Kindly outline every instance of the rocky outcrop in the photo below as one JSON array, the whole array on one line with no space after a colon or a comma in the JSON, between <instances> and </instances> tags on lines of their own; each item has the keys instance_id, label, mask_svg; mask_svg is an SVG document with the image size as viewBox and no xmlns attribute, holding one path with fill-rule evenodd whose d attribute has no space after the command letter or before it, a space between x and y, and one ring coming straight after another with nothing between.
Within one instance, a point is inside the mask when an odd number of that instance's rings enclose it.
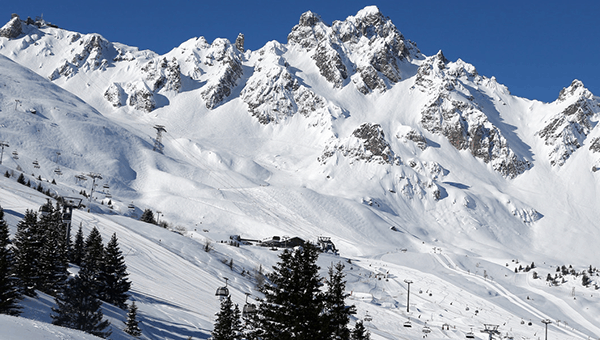
<instances>
[{"instance_id":1,"label":"rocky outcrop","mask_svg":"<svg viewBox=\"0 0 600 340\"><path fill-rule=\"evenodd\" d=\"M598 102L589 99L583 94L576 102L568 106L561 112L555 115L547 121L545 127L541 130L537 132L538 136L543 139L545 144L551 147L549 157L551 165L555 165L562 166L569 157L578 149L582 146L585 139L592 129L592 120L596 112L598 112Z\"/></svg>"},{"instance_id":2,"label":"rocky outcrop","mask_svg":"<svg viewBox=\"0 0 600 340\"><path fill-rule=\"evenodd\" d=\"M18 15L14 14L13 15L10 21L3 26L0 30L0 37L4 37L9 39L13 39L19 37L22 33L22 24L20 19Z\"/></svg>"},{"instance_id":3,"label":"rocky outcrop","mask_svg":"<svg viewBox=\"0 0 600 340\"><path fill-rule=\"evenodd\" d=\"M81 37L73 36L69 43L76 46L71 49L71 53L60 66L53 71L49 77L50 80L55 80L61 77L70 78L81 69L85 71L96 70L105 70L109 63L104 56L113 52L114 48L110 43L97 34L91 34Z\"/></svg>"},{"instance_id":4,"label":"rocky outcrop","mask_svg":"<svg viewBox=\"0 0 600 340\"><path fill-rule=\"evenodd\" d=\"M584 85L580 80L574 79L570 86L561 90L557 99L558 102L563 102L571 98L582 98L592 99L593 95Z\"/></svg>"},{"instance_id":5,"label":"rocky outcrop","mask_svg":"<svg viewBox=\"0 0 600 340\"><path fill-rule=\"evenodd\" d=\"M135 84L129 84L126 89L128 96L127 104L137 110L148 112L155 110L156 105L153 92L149 90L143 82L140 82Z\"/></svg>"},{"instance_id":6,"label":"rocky outcrop","mask_svg":"<svg viewBox=\"0 0 600 340\"><path fill-rule=\"evenodd\" d=\"M144 80L151 90L155 92L159 91L163 89L169 91L180 92L182 86L181 83L181 79L180 68L178 62L174 57L169 61L164 57L161 59L151 60L141 68L144 74Z\"/></svg>"},{"instance_id":7,"label":"rocky outcrop","mask_svg":"<svg viewBox=\"0 0 600 340\"><path fill-rule=\"evenodd\" d=\"M326 111L326 100L301 84L290 71L287 63L282 56L286 48L277 42L270 42L257 52L262 56L255 67L255 71L246 84L240 95L242 99L248 106L249 110L262 124L277 123L297 113L307 116L319 111Z\"/></svg>"},{"instance_id":8,"label":"rocky outcrop","mask_svg":"<svg viewBox=\"0 0 600 340\"><path fill-rule=\"evenodd\" d=\"M311 12L307 12L302 15L299 22L288 36L288 42L292 45L297 45L311 53L312 57L322 76L336 88L342 88L346 83L346 79L351 78L352 82L361 93L367 94L375 90L382 92L402 78L399 63L419 53L414 43L406 41L389 19L383 16L375 6L370 6L358 12L356 16L349 17L344 21L335 21L331 27L326 25L319 16Z\"/></svg>"},{"instance_id":9,"label":"rocky outcrop","mask_svg":"<svg viewBox=\"0 0 600 340\"><path fill-rule=\"evenodd\" d=\"M344 140L334 142L327 146L322 154L318 159L322 164L326 163L328 159L338 153L347 158L351 159L351 163L355 161L373 162L380 164L392 164L397 165L401 162L400 158L395 155L385 137L383 130L379 124L364 123L353 131L352 135Z\"/></svg>"},{"instance_id":10,"label":"rocky outcrop","mask_svg":"<svg viewBox=\"0 0 600 340\"><path fill-rule=\"evenodd\" d=\"M406 132L401 134L400 133L396 135L397 138L403 140L404 142L411 141L415 143L418 148L424 151L427 147L427 141L425 137L420 133L413 129L411 129Z\"/></svg>"},{"instance_id":11,"label":"rocky outcrop","mask_svg":"<svg viewBox=\"0 0 600 340\"><path fill-rule=\"evenodd\" d=\"M113 83L107 89L104 94L104 97L112 106L116 108L120 107L124 105L125 101L126 94L125 94L123 89L122 88L119 84Z\"/></svg>"},{"instance_id":12,"label":"rocky outcrop","mask_svg":"<svg viewBox=\"0 0 600 340\"><path fill-rule=\"evenodd\" d=\"M236 49L242 53L246 52L245 51L244 47L244 43L245 39L243 34L241 33L239 33L236 39L235 44Z\"/></svg>"},{"instance_id":13,"label":"rocky outcrop","mask_svg":"<svg viewBox=\"0 0 600 340\"><path fill-rule=\"evenodd\" d=\"M424 92L431 94L432 98L426 106L421 110L421 125L429 132L445 136L452 145L459 150L468 150L474 157L478 158L491 165L494 170L509 178L513 178L531 168L531 163L518 157L510 148L506 139L498 127L493 125L479 106L473 102L474 98L473 94L462 84L461 79L467 80L477 84L483 82L483 77L479 76L473 66L460 60L454 63L449 63L440 50L437 55L426 59L419 68L414 85Z\"/></svg>"},{"instance_id":14,"label":"rocky outcrop","mask_svg":"<svg viewBox=\"0 0 600 340\"><path fill-rule=\"evenodd\" d=\"M243 74L241 53L226 39L216 39L211 45L208 52L205 56L204 63L209 66L218 66L205 86L201 93L202 98L203 98L208 109L213 109L231 94L232 89L236 86L239 79Z\"/></svg>"}]
</instances>

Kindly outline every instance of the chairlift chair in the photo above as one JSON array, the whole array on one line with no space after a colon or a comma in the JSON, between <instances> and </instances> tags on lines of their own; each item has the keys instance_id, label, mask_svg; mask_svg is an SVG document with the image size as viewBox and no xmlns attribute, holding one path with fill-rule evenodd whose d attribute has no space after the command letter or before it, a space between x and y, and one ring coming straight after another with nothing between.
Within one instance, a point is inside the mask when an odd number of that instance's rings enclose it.
<instances>
[{"instance_id":1,"label":"chairlift chair","mask_svg":"<svg viewBox=\"0 0 600 340\"><path fill-rule=\"evenodd\" d=\"M62 175L62 170L61 172L60 168L57 168L54 170L55 174L60 175L58 176Z\"/></svg>"},{"instance_id":2,"label":"chairlift chair","mask_svg":"<svg viewBox=\"0 0 600 340\"><path fill-rule=\"evenodd\" d=\"M227 287L227 284L228 278L224 278L226 282L226 285L223 287L219 287L217 290L215 295L219 297L219 299L222 299L228 296L229 296L229 291Z\"/></svg>"},{"instance_id":3,"label":"chairlift chair","mask_svg":"<svg viewBox=\"0 0 600 340\"><path fill-rule=\"evenodd\" d=\"M41 216L47 216L50 212L51 210L52 209L45 204L41 206L40 205L39 212Z\"/></svg>"},{"instance_id":4,"label":"chairlift chair","mask_svg":"<svg viewBox=\"0 0 600 340\"><path fill-rule=\"evenodd\" d=\"M408 321L404 322L403 327L410 328L412 327L412 324L410 320L411 319L407 320Z\"/></svg>"},{"instance_id":5,"label":"chairlift chair","mask_svg":"<svg viewBox=\"0 0 600 340\"><path fill-rule=\"evenodd\" d=\"M103 186L104 189L109 189L109 186L106 182Z\"/></svg>"},{"instance_id":6,"label":"chairlift chair","mask_svg":"<svg viewBox=\"0 0 600 340\"><path fill-rule=\"evenodd\" d=\"M105 196L105 198L112 198L112 195L110 193L106 193Z\"/></svg>"},{"instance_id":7,"label":"chairlift chair","mask_svg":"<svg viewBox=\"0 0 600 340\"><path fill-rule=\"evenodd\" d=\"M36 160L33 161L34 168L39 169L40 167L39 162Z\"/></svg>"},{"instance_id":8,"label":"chairlift chair","mask_svg":"<svg viewBox=\"0 0 600 340\"><path fill-rule=\"evenodd\" d=\"M427 334L431 333L431 329L427 324L426 322L422 330L423 333Z\"/></svg>"},{"instance_id":9,"label":"chairlift chair","mask_svg":"<svg viewBox=\"0 0 600 340\"><path fill-rule=\"evenodd\" d=\"M13 154L12 158L16 160L17 159L19 159L18 154L18 153L16 150L12 152L12 156Z\"/></svg>"},{"instance_id":10,"label":"chairlift chair","mask_svg":"<svg viewBox=\"0 0 600 340\"><path fill-rule=\"evenodd\" d=\"M128 206L128 209L132 209L131 210L135 209L135 205L132 203L134 202L130 203Z\"/></svg>"},{"instance_id":11,"label":"chairlift chair","mask_svg":"<svg viewBox=\"0 0 600 340\"><path fill-rule=\"evenodd\" d=\"M469 339L474 339L475 337L474 333L471 331L472 332L467 332L466 334L466 338Z\"/></svg>"},{"instance_id":12,"label":"chairlift chair","mask_svg":"<svg viewBox=\"0 0 600 340\"><path fill-rule=\"evenodd\" d=\"M246 294L246 301L244 307L243 306L242 317L245 319L252 318L257 312L257 308L255 304L249 303L248 302L248 296L251 294L247 293Z\"/></svg>"},{"instance_id":13,"label":"chairlift chair","mask_svg":"<svg viewBox=\"0 0 600 340\"><path fill-rule=\"evenodd\" d=\"M369 322L373 320L371 319L373 319L371 315L367 313L366 315L365 313L364 321Z\"/></svg>"}]
</instances>

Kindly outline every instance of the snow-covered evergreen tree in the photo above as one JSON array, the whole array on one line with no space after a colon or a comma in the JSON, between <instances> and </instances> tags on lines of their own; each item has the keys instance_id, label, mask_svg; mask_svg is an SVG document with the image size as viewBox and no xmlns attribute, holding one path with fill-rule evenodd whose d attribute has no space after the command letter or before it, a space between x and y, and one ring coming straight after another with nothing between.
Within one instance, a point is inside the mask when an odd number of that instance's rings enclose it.
<instances>
[{"instance_id":1,"label":"snow-covered evergreen tree","mask_svg":"<svg viewBox=\"0 0 600 340\"><path fill-rule=\"evenodd\" d=\"M68 242L66 239L66 225L62 223L62 217L60 207L54 208L49 204L49 213L44 216L41 216L38 222L38 226L43 234L43 239L42 246L39 253L39 271L40 279L39 290L55 297L60 292L67 278L68 274L67 270L68 266Z\"/></svg>"},{"instance_id":2,"label":"snow-covered evergreen tree","mask_svg":"<svg viewBox=\"0 0 600 340\"><path fill-rule=\"evenodd\" d=\"M123 309L127 307L126 302L128 298L128 292L131 286L131 283L128 279L127 269L124 258L118 244L118 240L115 232L112 236L105 249L103 268L100 278L102 285L100 293L100 298L104 301Z\"/></svg>"},{"instance_id":3,"label":"snow-covered evergreen tree","mask_svg":"<svg viewBox=\"0 0 600 340\"><path fill-rule=\"evenodd\" d=\"M240 312L237 305L234 306L229 296L228 296L221 301L220 311L215 315L217 316L212 334L213 340L240 340L242 337L241 329Z\"/></svg>"},{"instance_id":4,"label":"snow-covered evergreen tree","mask_svg":"<svg viewBox=\"0 0 600 340\"><path fill-rule=\"evenodd\" d=\"M70 258L71 263L72 263L78 266L81 266L82 261L84 257L85 252L84 247L84 236L81 225L80 225L75 237L74 245L73 245Z\"/></svg>"},{"instance_id":5,"label":"snow-covered evergreen tree","mask_svg":"<svg viewBox=\"0 0 600 340\"><path fill-rule=\"evenodd\" d=\"M4 219L4 211L0 206L0 314L17 315L21 314L21 306L17 303L22 297L19 287L19 279L14 275L15 265L15 259L10 245L8 225Z\"/></svg>"},{"instance_id":6,"label":"snow-covered evergreen tree","mask_svg":"<svg viewBox=\"0 0 600 340\"><path fill-rule=\"evenodd\" d=\"M364 325L362 321L363 320L360 320L356 322L355 326L356 327L352 330L350 339L353 340L370 340L370 334Z\"/></svg>"},{"instance_id":7,"label":"snow-covered evergreen tree","mask_svg":"<svg viewBox=\"0 0 600 340\"><path fill-rule=\"evenodd\" d=\"M17 225L17 230L15 238L15 250L16 268L15 272L17 277L21 280L21 286L25 295L32 297L37 296L35 289L39 289L39 252L41 248L42 237L37 222L37 214L30 210L26 210L24 217Z\"/></svg>"},{"instance_id":8,"label":"snow-covered evergreen tree","mask_svg":"<svg viewBox=\"0 0 600 340\"><path fill-rule=\"evenodd\" d=\"M137 306L134 300L129 307L127 316L127 320L124 322L126 326L123 330L126 333L132 336L137 338L137 337L141 336L142 332L139 326L139 322L137 319Z\"/></svg>"},{"instance_id":9,"label":"snow-covered evergreen tree","mask_svg":"<svg viewBox=\"0 0 600 340\"><path fill-rule=\"evenodd\" d=\"M150 209L145 209L140 218L140 221L147 222L145 223L157 224L156 220L155 220L153 211Z\"/></svg>"},{"instance_id":10,"label":"snow-covered evergreen tree","mask_svg":"<svg viewBox=\"0 0 600 340\"><path fill-rule=\"evenodd\" d=\"M322 314L325 304L325 295L320 291L321 279L318 274L320 268L316 263L319 253L317 247L309 242L301 247L297 247L291 251L286 249L280 256L280 261L273 267L274 271L268 275L268 280L263 287L264 300L260 303L257 317L258 333L264 340L309 339L326 339Z\"/></svg>"},{"instance_id":11,"label":"snow-covered evergreen tree","mask_svg":"<svg viewBox=\"0 0 600 340\"><path fill-rule=\"evenodd\" d=\"M329 267L327 282L328 289L326 293L325 314L325 329L330 339L341 340L350 338L350 330L348 327L351 315L356 313L356 309L354 305L350 306L346 306L345 299L350 295L345 292L346 283L344 279L345 276L343 272L344 266L340 261L334 266Z\"/></svg>"},{"instance_id":12,"label":"snow-covered evergreen tree","mask_svg":"<svg viewBox=\"0 0 600 340\"><path fill-rule=\"evenodd\" d=\"M85 241L84 247L85 251L81 266L82 271L84 268L88 272L94 287L96 293L99 294L102 289L101 278L104 267L104 247L101 235L97 228L93 227Z\"/></svg>"},{"instance_id":13,"label":"snow-covered evergreen tree","mask_svg":"<svg viewBox=\"0 0 600 340\"><path fill-rule=\"evenodd\" d=\"M52 308L53 314L51 314L53 324L65 327L76 329L104 338L108 337L113 332L108 328L111 323L107 320L103 320L104 316L101 308L102 302L98 299L96 295L94 279L91 272L87 268L82 268L77 276L69 280L59 295L54 299L58 307Z\"/></svg>"}]
</instances>

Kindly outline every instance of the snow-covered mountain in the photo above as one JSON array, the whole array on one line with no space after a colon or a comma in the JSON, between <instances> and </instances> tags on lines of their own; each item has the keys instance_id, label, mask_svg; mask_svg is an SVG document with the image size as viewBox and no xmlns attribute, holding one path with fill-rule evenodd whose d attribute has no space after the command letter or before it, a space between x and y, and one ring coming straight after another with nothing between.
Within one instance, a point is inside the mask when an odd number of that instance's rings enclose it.
<instances>
[{"instance_id":1,"label":"snow-covered mountain","mask_svg":"<svg viewBox=\"0 0 600 340\"><path fill-rule=\"evenodd\" d=\"M596 246L600 241L596 171L600 168L599 99L575 79L550 104L514 96L493 77L481 75L467 61L448 61L441 51L432 57L424 55L373 5L342 21L325 24L316 13L304 12L285 45L273 40L257 51L244 50L242 34L234 43L222 38L209 43L202 37L191 39L163 55L105 40L101 35L75 33L38 21L13 17L0 31L0 140L8 142L1 171L21 169L26 173L59 182L53 190L71 197L92 185L75 175L99 172L110 191L112 209L107 208L106 192L87 204L91 212L74 216L77 221L104 226L103 234L128 233L119 239L133 250L151 241L148 252L173 252L188 261L175 268L163 268L168 274L190 266L211 278L209 287L201 287L196 303L205 304L224 269L217 263L201 269L195 261L210 263L216 259L202 252L197 242L223 240L234 234L255 240L282 234L314 241L320 235L332 237L343 258L350 258L363 273L347 272L360 313L378 314L371 331L379 338L397 338L407 330L392 324L407 317L402 311L405 275L427 282L421 289L443 291L451 301L466 300L491 312L489 323L515 322L514 333L532 337L531 328L516 323L515 318L565 320L576 330L553 329L563 337L600 336L597 300L594 288L577 287L586 294L575 301L570 294L576 279L556 288L514 270L516 260L537 263L542 279L560 265L571 264L580 270L597 265ZM462 331L438 337L463 338L466 326L479 327L482 320L423 295L422 312L434 325L445 307L445 322L461 325ZM154 209L189 239L161 230L161 237L147 235L132 218L146 208ZM275 263L276 256L258 248L234 250L222 248L218 254L248 268ZM147 263L132 261L133 280L146 299L139 310L150 315L155 304L148 297L161 287L144 278ZM206 338L217 302L211 300L209 309L191 318L201 325ZM370 266L397 272L384 284L361 277L378 271ZM176 288L180 310L192 309L183 290L190 290L188 282ZM3 178L0 191L32 195ZM0 205L20 211L35 199L16 202L0 201ZM235 293L242 299L250 286L239 274ZM157 126L163 126L161 152L155 150ZM161 321L168 313L151 314ZM173 331L174 338L191 334ZM19 158L8 158L16 150Z\"/></svg>"}]
</instances>

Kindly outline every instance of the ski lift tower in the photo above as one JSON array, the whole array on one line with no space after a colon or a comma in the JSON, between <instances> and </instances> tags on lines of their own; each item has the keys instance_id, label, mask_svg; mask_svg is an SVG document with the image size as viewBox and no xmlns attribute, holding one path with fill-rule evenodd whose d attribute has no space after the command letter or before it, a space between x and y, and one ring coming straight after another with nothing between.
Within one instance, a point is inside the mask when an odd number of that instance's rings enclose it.
<instances>
[{"instance_id":1,"label":"ski lift tower","mask_svg":"<svg viewBox=\"0 0 600 340\"><path fill-rule=\"evenodd\" d=\"M489 336L489 340L493 340L493 336L495 335L499 335L501 334L498 330L499 325L489 324L484 324L484 329L480 331L483 333L487 333Z\"/></svg>"},{"instance_id":2,"label":"ski lift tower","mask_svg":"<svg viewBox=\"0 0 600 340\"><path fill-rule=\"evenodd\" d=\"M70 232L72 219L72 215L73 207L79 207L82 201L82 198L68 197L63 197L63 202L62 221L66 228L66 239L68 243L70 239Z\"/></svg>"},{"instance_id":3,"label":"ski lift tower","mask_svg":"<svg viewBox=\"0 0 600 340\"><path fill-rule=\"evenodd\" d=\"M162 132L166 132L165 126L161 125L155 125L154 127L157 131L157 133L153 149L153 151L157 151L161 153L163 153L163 147L164 147L162 143Z\"/></svg>"},{"instance_id":4,"label":"ski lift tower","mask_svg":"<svg viewBox=\"0 0 600 340\"><path fill-rule=\"evenodd\" d=\"M407 313L409 313L409 305L410 289L410 284L414 283L413 282L412 280L406 279L405 278L404 282L407 283L408 287L407 298Z\"/></svg>"},{"instance_id":5,"label":"ski lift tower","mask_svg":"<svg viewBox=\"0 0 600 340\"><path fill-rule=\"evenodd\" d=\"M552 322L552 321L548 319L545 319L541 321L544 325L545 323L545 340L547 340L548 339L547 334L548 324L551 324Z\"/></svg>"},{"instance_id":6,"label":"ski lift tower","mask_svg":"<svg viewBox=\"0 0 600 340\"><path fill-rule=\"evenodd\" d=\"M102 179L102 176L98 173L90 173L86 176L88 176L93 179L92 184L91 190L89 198L90 202L92 201L94 189L96 184L95 183L96 179Z\"/></svg>"},{"instance_id":7,"label":"ski lift tower","mask_svg":"<svg viewBox=\"0 0 600 340\"><path fill-rule=\"evenodd\" d=\"M3 152L3 151L5 147L9 147L9 144L6 142L0 141L1 152L0 155L0 164L2 164Z\"/></svg>"}]
</instances>

